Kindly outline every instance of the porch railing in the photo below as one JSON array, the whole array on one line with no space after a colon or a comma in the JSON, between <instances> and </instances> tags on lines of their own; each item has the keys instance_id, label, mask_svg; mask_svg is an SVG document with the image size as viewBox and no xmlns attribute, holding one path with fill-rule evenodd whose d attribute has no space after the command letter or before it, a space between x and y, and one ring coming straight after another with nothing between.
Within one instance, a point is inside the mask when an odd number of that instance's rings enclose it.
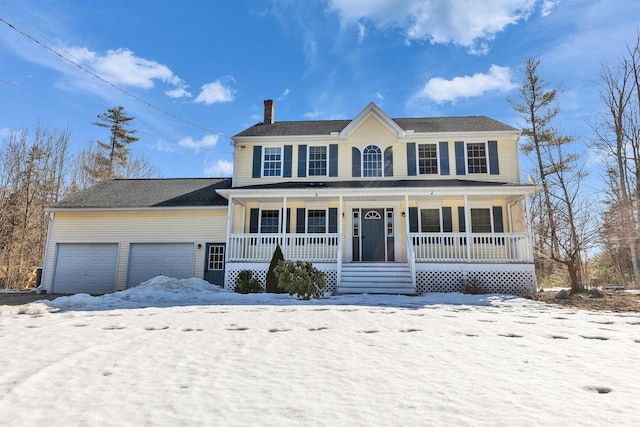
<instances>
[{"instance_id":1,"label":"porch railing","mask_svg":"<svg viewBox=\"0 0 640 427\"><path fill-rule=\"evenodd\" d=\"M529 263L533 262L533 256L530 239L527 233L410 233L409 237L415 253L416 262L472 262Z\"/></svg>"},{"instance_id":2,"label":"porch railing","mask_svg":"<svg viewBox=\"0 0 640 427\"><path fill-rule=\"evenodd\" d=\"M227 249L228 261L244 261L269 262L277 245L279 244L286 259L317 262L336 262L338 257L340 233L314 233L278 234L260 234L250 233L248 234L232 234L229 238L229 245Z\"/></svg>"}]
</instances>

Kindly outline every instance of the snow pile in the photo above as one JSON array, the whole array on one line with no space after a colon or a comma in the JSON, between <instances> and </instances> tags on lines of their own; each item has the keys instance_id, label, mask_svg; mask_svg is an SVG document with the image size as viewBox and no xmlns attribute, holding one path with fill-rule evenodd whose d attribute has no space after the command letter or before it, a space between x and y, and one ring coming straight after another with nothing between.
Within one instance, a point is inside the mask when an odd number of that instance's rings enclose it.
<instances>
[{"instance_id":1,"label":"snow pile","mask_svg":"<svg viewBox=\"0 0 640 427\"><path fill-rule=\"evenodd\" d=\"M23 314L28 315L36 315L45 314L54 311L46 304L39 302L22 305L14 306L4 305L0 305L0 316L11 316Z\"/></svg>"}]
</instances>

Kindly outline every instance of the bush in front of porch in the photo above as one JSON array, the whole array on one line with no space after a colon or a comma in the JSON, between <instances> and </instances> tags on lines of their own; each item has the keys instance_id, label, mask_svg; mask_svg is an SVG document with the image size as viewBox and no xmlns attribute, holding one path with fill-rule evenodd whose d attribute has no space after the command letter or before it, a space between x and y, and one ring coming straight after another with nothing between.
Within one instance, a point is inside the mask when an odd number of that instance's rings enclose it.
<instances>
[{"instance_id":1,"label":"bush in front of porch","mask_svg":"<svg viewBox=\"0 0 640 427\"><path fill-rule=\"evenodd\" d=\"M260 293L264 291L264 290L260 283L257 279L253 278L253 272L249 270L243 270L239 272L238 277L235 282L235 292L243 294L254 293Z\"/></svg>"},{"instance_id":2,"label":"bush in front of porch","mask_svg":"<svg viewBox=\"0 0 640 427\"><path fill-rule=\"evenodd\" d=\"M280 261L284 261L284 257L283 253L279 244L277 244L272 257L266 277L266 293L286 293L287 291L283 289L278 287L278 278L275 276L274 271Z\"/></svg>"},{"instance_id":3,"label":"bush in front of porch","mask_svg":"<svg viewBox=\"0 0 640 427\"><path fill-rule=\"evenodd\" d=\"M284 260L279 262L274 270L274 274L278 281L278 287L283 290L289 293L290 296L297 295L298 299L307 300L314 298L319 299L323 298L326 285L325 277L325 273L314 267L312 263L300 261L286 261Z\"/></svg>"}]
</instances>

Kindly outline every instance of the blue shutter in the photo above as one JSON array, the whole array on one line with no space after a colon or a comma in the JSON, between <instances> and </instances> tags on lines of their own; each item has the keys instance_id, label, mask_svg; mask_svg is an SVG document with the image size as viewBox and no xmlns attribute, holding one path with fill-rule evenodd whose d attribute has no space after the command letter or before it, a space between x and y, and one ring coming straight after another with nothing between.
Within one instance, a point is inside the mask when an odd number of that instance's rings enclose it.
<instances>
[{"instance_id":1,"label":"blue shutter","mask_svg":"<svg viewBox=\"0 0 640 427\"><path fill-rule=\"evenodd\" d=\"M465 162L465 149L464 142L460 141L456 141L455 144L456 169L456 175L465 175L466 171Z\"/></svg>"},{"instance_id":2,"label":"blue shutter","mask_svg":"<svg viewBox=\"0 0 640 427\"><path fill-rule=\"evenodd\" d=\"M386 148L384 152L384 175L387 176L392 177L393 175L393 147L391 146L387 148Z\"/></svg>"},{"instance_id":3,"label":"blue shutter","mask_svg":"<svg viewBox=\"0 0 640 427\"><path fill-rule=\"evenodd\" d=\"M296 211L296 233L305 233L305 208L297 208Z\"/></svg>"},{"instance_id":4,"label":"blue shutter","mask_svg":"<svg viewBox=\"0 0 640 427\"><path fill-rule=\"evenodd\" d=\"M338 229L338 209L336 208L329 208L328 228L328 232L331 233L337 233Z\"/></svg>"},{"instance_id":5,"label":"blue shutter","mask_svg":"<svg viewBox=\"0 0 640 427\"><path fill-rule=\"evenodd\" d=\"M448 146L448 141L440 141L439 144L439 150L440 174L443 175L449 175L450 173L449 157Z\"/></svg>"},{"instance_id":6,"label":"blue shutter","mask_svg":"<svg viewBox=\"0 0 640 427\"><path fill-rule=\"evenodd\" d=\"M465 211L465 207L463 206L459 206L458 208L459 232L463 233L466 232Z\"/></svg>"},{"instance_id":7,"label":"blue shutter","mask_svg":"<svg viewBox=\"0 0 640 427\"><path fill-rule=\"evenodd\" d=\"M409 217L408 219L409 221L409 228L411 233L419 232L418 227L418 208L416 207L409 207L408 213Z\"/></svg>"},{"instance_id":8,"label":"blue shutter","mask_svg":"<svg viewBox=\"0 0 640 427\"><path fill-rule=\"evenodd\" d=\"M407 176L417 176L416 167L416 145L413 141L406 144L407 154Z\"/></svg>"},{"instance_id":9,"label":"blue shutter","mask_svg":"<svg viewBox=\"0 0 640 427\"><path fill-rule=\"evenodd\" d=\"M359 149L354 147L352 147L352 177L361 177L361 154Z\"/></svg>"},{"instance_id":10,"label":"blue shutter","mask_svg":"<svg viewBox=\"0 0 640 427\"><path fill-rule=\"evenodd\" d=\"M262 155L262 147L260 146L254 146L253 149L253 161L252 178L259 178L261 177Z\"/></svg>"},{"instance_id":11,"label":"blue shutter","mask_svg":"<svg viewBox=\"0 0 640 427\"><path fill-rule=\"evenodd\" d=\"M500 206L493 206L492 208L493 212L494 232L497 233L504 233L503 216L502 207Z\"/></svg>"},{"instance_id":12,"label":"blue shutter","mask_svg":"<svg viewBox=\"0 0 640 427\"><path fill-rule=\"evenodd\" d=\"M290 233L291 215L291 208L287 208L287 220L286 229L286 233ZM282 218L284 218L283 211L284 210L280 210L282 211L281 216L282 214Z\"/></svg>"},{"instance_id":13,"label":"blue shutter","mask_svg":"<svg viewBox=\"0 0 640 427\"><path fill-rule=\"evenodd\" d=\"M283 174L283 177L292 177L292 145L285 145L284 148Z\"/></svg>"},{"instance_id":14,"label":"blue shutter","mask_svg":"<svg viewBox=\"0 0 640 427\"><path fill-rule=\"evenodd\" d=\"M450 207L442 207L443 232L448 233L449 233L453 232L452 217L452 208Z\"/></svg>"},{"instance_id":15,"label":"blue shutter","mask_svg":"<svg viewBox=\"0 0 640 427\"><path fill-rule=\"evenodd\" d=\"M307 145L302 144L298 146L298 177L306 177L307 167Z\"/></svg>"},{"instance_id":16,"label":"blue shutter","mask_svg":"<svg viewBox=\"0 0 640 427\"><path fill-rule=\"evenodd\" d=\"M338 144L329 144L329 177L338 177Z\"/></svg>"},{"instance_id":17,"label":"blue shutter","mask_svg":"<svg viewBox=\"0 0 640 427\"><path fill-rule=\"evenodd\" d=\"M492 175L499 174L499 167L498 152L497 141L488 141L488 148L489 164L490 174Z\"/></svg>"},{"instance_id":18,"label":"blue shutter","mask_svg":"<svg viewBox=\"0 0 640 427\"><path fill-rule=\"evenodd\" d=\"M259 228L258 224L259 218L259 209L257 208L251 208L250 211L250 223L249 232L252 233L258 233Z\"/></svg>"}]
</instances>

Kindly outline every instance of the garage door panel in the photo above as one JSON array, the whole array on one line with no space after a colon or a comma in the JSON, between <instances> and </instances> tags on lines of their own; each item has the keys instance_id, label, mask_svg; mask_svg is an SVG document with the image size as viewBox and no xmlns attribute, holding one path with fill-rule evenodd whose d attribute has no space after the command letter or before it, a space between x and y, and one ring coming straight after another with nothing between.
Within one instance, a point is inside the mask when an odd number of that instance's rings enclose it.
<instances>
[{"instance_id":1,"label":"garage door panel","mask_svg":"<svg viewBox=\"0 0 640 427\"><path fill-rule=\"evenodd\" d=\"M130 246L129 268L128 281L128 287L136 286L145 281L160 275L181 279L194 277L194 245L191 243L137 243Z\"/></svg>"},{"instance_id":2,"label":"garage door panel","mask_svg":"<svg viewBox=\"0 0 640 427\"><path fill-rule=\"evenodd\" d=\"M115 291L115 283L118 249L118 244L58 244L53 283L53 293L84 293L101 294Z\"/></svg>"}]
</instances>

